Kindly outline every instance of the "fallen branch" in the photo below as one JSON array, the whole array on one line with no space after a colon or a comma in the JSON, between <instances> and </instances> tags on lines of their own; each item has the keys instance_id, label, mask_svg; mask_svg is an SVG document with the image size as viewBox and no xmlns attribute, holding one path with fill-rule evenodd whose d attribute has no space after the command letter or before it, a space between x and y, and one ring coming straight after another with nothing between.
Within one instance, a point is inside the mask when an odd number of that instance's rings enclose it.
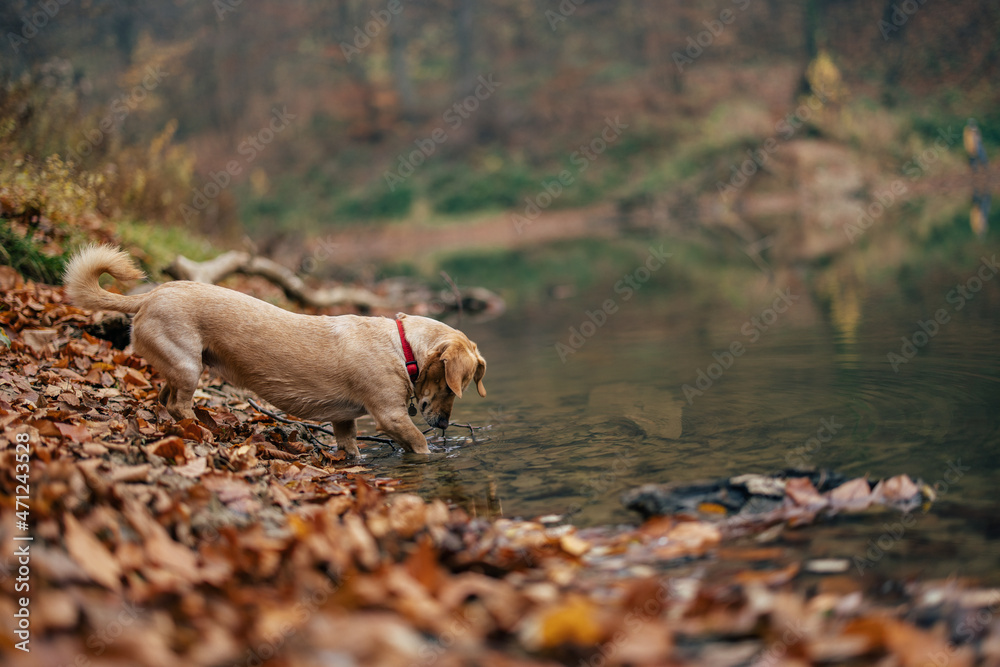
<instances>
[{"instance_id":1,"label":"fallen branch","mask_svg":"<svg viewBox=\"0 0 1000 667\"><path fill-rule=\"evenodd\" d=\"M319 308L341 305L354 305L362 309L391 308L391 304L377 294L363 288L340 286L315 289L310 287L290 269L272 260L261 257L253 257L248 253L240 251L229 251L211 260L203 262L196 262L180 255L163 271L175 279L214 284L234 273L260 276L280 287L288 298L304 305Z\"/></svg>"},{"instance_id":2,"label":"fallen branch","mask_svg":"<svg viewBox=\"0 0 1000 667\"><path fill-rule=\"evenodd\" d=\"M364 288L340 285L315 288L309 286L292 270L270 259L251 255L243 251L229 251L210 260L198 262L179 255L163 272L175 279L214 284L235 273L259 276L264 278L281 288L287 298L305 306L321 309L335 306L350 305L363 310L403 310L429 300L429 295L391 289L387 297ZM487 289L476 287L459 290L452 280L445 275L455 300L454 306L460 313L463 309L478 312L500 313L505 307L501 297Z\"/></svg>"}]
</instances>

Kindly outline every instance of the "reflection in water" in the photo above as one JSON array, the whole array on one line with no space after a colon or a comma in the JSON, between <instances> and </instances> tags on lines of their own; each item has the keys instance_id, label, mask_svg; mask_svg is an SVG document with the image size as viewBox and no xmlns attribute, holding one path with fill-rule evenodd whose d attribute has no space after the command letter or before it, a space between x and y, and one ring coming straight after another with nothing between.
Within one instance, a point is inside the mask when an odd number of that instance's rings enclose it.
<instances>
[{"instance_id":1,"label":"reflection in water","mask_svg":"<svg viewBox=\"0 0 1000 667\"><path fill-rule=\"evenodd\" d=\"M637 432L647 437L658 437L675 440L681 437L683 404L674 398L672 393L651 385L638 385L630 383L601 384L590 391L588 405L588 423L616 420L628 422L636 427Z\"/></svg>"},{"instance_id":2,"label":"reflection in water","mask_svg":"<svg viewBox=\"0 0 1000 667\"><path fill-rule=\"evenodd\" d=\"M985 236L988 230L988 222L991 203L991 195L987 193L981 193L977 191L973 193L972 206L970 212L970 225L972 230L977 236L981 238Z\"/></svg>"},{"instance_id":3,"label":"reflection in water","mask_svg":"<svg viewBox=\"0 0 1000 667\"><path fill-rule=\"evenodd\" d=\"M951 463L970 469L942 498L940 507L962 506L977 516L999 511L995 487L1000 467L1000 361L996 351L996 333L1000 328L1000 281L987 281L911 359L894 370L886 357L939 309L962 276L931 271L910 282L881 287L868 284L863 276L827 273L836 277L798 291L802 299L690 406L680 388L710 358L740 336L740 326L774 299L765 280L740 307L700 304L684 289L648 287L563 364L554 346L607 291L601 289L504 315L495 321L464 326L489 361L487 400L457 402L454 419L493 427L489 442L461 442L457 428L450 443L428 461L390 454L378 461L379 470L422 494L450 498L478 516L534 517L571 512L579 525L635 521L619 502L623 490L643 483L685 481L784 468L790 459L855 475L885 476L906 473L933 483ZM940 520L932 513L917 520L913 544L962 541L970 527ZM1000 536L968 535L983 560L1000 561Z\"/></svg>"}]
</instances>

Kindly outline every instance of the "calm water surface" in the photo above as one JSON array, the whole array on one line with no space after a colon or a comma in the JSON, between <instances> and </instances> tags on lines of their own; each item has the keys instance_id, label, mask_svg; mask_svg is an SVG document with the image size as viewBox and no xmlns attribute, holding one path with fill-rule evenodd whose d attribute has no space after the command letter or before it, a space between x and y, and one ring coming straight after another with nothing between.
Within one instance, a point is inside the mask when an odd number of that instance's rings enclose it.
<instances>
[{"instance_id":1,"label":"calm water surface","mask_svg":"<svg viewBox=\"0 0 1000 667\"><path fill-rule=\"evenodd\" d=\"M453 420L493 426L490 442L441 447L431 461L417 462L376 447L366 451L387 474L403 478L405 486L425 495L448 497L481 515L530 517L571 512L576 525L635 522L637 517L620 505L620 492L641 483L692 480L751 472L772 472L793 463L829 467L853 475L888 476L904 473L939 486L940 498L878 566L944 576L956 571L1000 583L1000 355L1000 277L987 282L958 309L959 293L952 290L976 274L974 269L964 274L947 273L877 290L849 282L819 293L797 275L758 281L743 306L696 305L683 290L650 284L627 301L612 289L619 276L609 276L605 286L565 299L552 299L511 311L494 321L461 325L488 358L487 400L474 393L457 402ZM850 556L883 531L887 515L839 520L813 530L816 554ZM571 344L569 326L577 328L610 297L619 308L572 354L561 360L555 343ZM894 369L887 355L892 352L907 360ZM904 336L920 346L904 347Z\"/></svg>"}]
</instances>

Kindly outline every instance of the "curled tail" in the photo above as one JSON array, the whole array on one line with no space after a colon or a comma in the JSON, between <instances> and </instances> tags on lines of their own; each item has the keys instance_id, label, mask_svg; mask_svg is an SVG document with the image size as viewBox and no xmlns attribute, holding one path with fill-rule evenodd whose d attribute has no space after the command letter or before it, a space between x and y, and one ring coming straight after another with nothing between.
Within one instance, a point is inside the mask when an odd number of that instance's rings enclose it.
<instances>
[{"instance_id":1,"label":"curled tail","mask_svg":"<svg viewBox=\"0 0 1000 667\"><path fill-rule=\"evenodd\" d=\"M142 279L145 275L135 265L127 253L108 245L91 245L78 252L68 263L64 276L64 282L68 294L75 305L91 310L107 310L128 313L136 313L147 295L125 296L108 292L100 287L99 278L105 272L120 280L126 281Z\"/></svg>"}]
</instances>

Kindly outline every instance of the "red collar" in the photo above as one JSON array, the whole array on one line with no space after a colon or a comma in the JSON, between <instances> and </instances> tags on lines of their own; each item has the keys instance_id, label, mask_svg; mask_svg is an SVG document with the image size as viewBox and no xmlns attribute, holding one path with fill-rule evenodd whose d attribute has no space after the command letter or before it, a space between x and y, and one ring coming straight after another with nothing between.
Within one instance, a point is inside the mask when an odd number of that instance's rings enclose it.
<instances>
[{"instance_id":1,"label":"red collar","mask_svg":"<svg viewBox=\"0 0 1000 667\"><path fill-rule=\"evenodd\" d=\"M418 366L411 348L406 338L402 321L398 319L396 321L398 328L402 347L406 364L406 368L411 381L415 385L419 373Z\"/></svg>"}]
</instances>

